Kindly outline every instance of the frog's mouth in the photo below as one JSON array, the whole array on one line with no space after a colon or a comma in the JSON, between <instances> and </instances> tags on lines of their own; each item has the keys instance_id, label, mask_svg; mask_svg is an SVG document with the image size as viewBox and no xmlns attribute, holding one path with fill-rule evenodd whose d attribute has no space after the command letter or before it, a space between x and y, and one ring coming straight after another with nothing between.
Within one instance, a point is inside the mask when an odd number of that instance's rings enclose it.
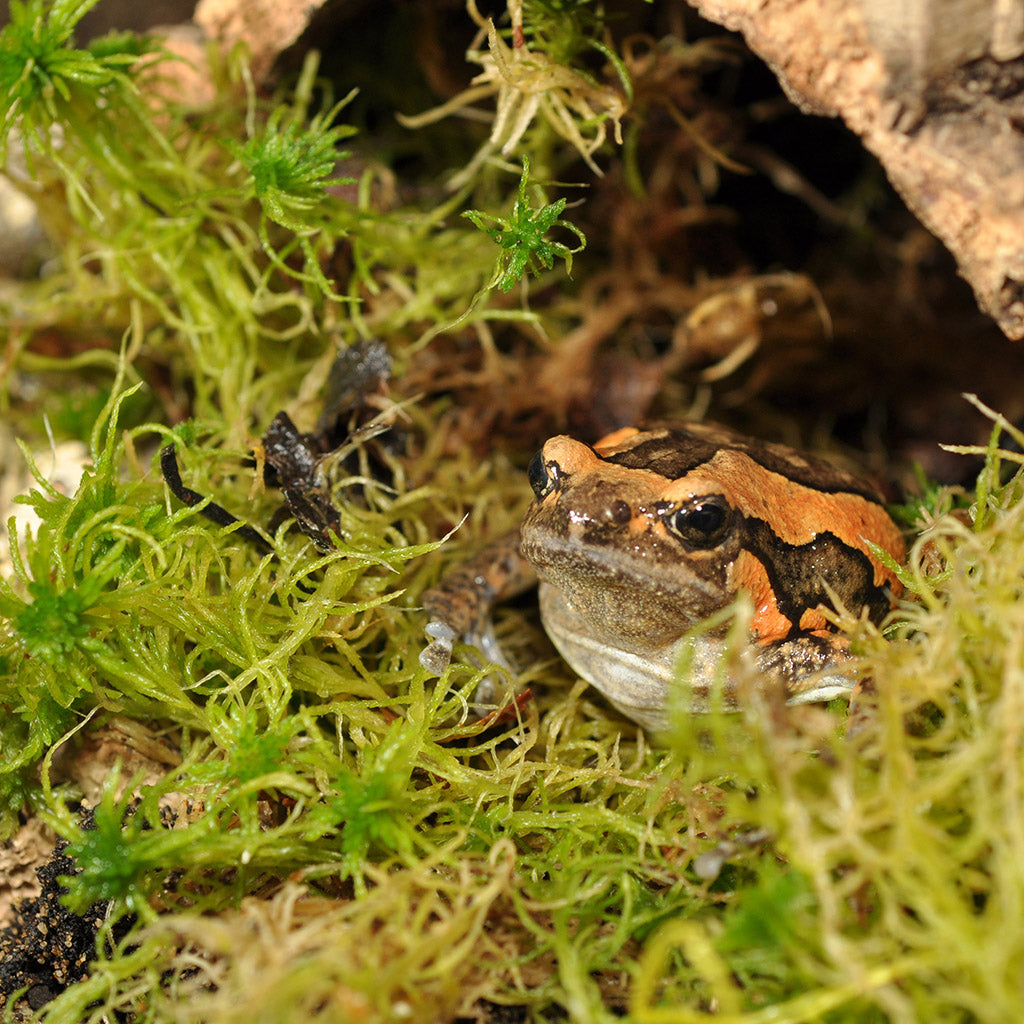
<instances>
[{"instance_id":1,"label":"frog's mouth","mask_svg":"<svg viewBox=\"0 0 1024 1024\"><path fill-rule=\"evenodd\" d=\"M544 530L523 530L521 550L544 584L560 592L593 633L607 636L610 641L655 646L675 641L687 630L729 603L733 595L728 592L726 556L698 560L681 557L660 544L594 546Z\"/></svg>"}]
</instances>

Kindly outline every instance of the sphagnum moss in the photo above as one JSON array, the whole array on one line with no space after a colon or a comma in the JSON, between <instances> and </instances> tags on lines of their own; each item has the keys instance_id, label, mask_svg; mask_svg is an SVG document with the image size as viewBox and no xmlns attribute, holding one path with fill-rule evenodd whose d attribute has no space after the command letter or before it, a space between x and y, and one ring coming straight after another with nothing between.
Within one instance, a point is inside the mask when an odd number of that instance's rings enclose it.
<instances>
[{"instance_id":1,"label":"sphagnum moss","mask_svg":"<svg viewBox=\"0 0 1024 1024\"><path fill-rule=\"evenodd\" d=\"M241 87L240 64L213 65L223 99L204 136L171 100L139 98L138 46L121 41L76 51L69 43L75 21L92 4L30 0L0 38L0 79L9 89L3 129L21 132L39 201L62 252L62 269L18 306L23 325L97 323L128 340L109 399L92 435L93 466L71 497L40 484L32 500L44 521L0 595L0 746L4 825L31 806L70 839L82 872L68 883L73 905L111 899L111 921L136 915L126 936L100 935L94 971L38 1013L55 1024L105 1020L120 1012L137 1021L452 1020L487 1000L524 1006L532 1019L687 1021L1013 1019L1019 1013L1024 850L1020 590L1024 528L1019 479L1000 485L995 453L976 497L973 527L941 517L929 532L946 568L929 577L919 544L906 576L910 594L887 644L871 627L850 624L876 683L856 736L842 737L842 713L753 700L743 714L681 719L659 749L552 662L535 659L522 674L535 690L511 718L486 729L465 712L483 670L459 662L436 684L418 667L422 619L412 608L436 567L419 558L468 509L470 529L515 517L511 469L497 454L490 475L478 452L447 445L432 406L408 411L424 445L393 465L394 493L373 479L367 461L346 485L341 547L323 556L282 528L268 557L172 501L143 452L174 439L190 484L262 524L271 518L272 494L249 498L248 437L327 372L327 342L377 331L398 343L459 320L487 339L488 320L542 321L536 312L488 306L497 253L489 237L453 214L472 201L485 225L502 227L549 206L505 169L477 161L460 194L433 209L373 210L374 169L362 173L354 204L328 193L348 130L327 114L310 116L311 64L296 91L265 110ZM555 178L565 136L591 158L626 96L575 63L587 51L612 57L597 5L510 4L526 47L493 28L483 92L501 104L491 145L518 148L541 180ZM175 766L145 787L113 770L88 830L72 811L79 793L52 756L115 715L158 726ZM195 389L195 423L120 427L128 381L154 358ZM319 261L338 239L348 239L354 271L346 281L327 280ZM554 64L559 92L530 96L538 68ZM22 370L57 365L24 350L12 354ZM180 793L193 799L192 814L168 821ZM690 867L699 853L722 866L718 875ZM528 631L521 613L508 612L503 629ZM120 360L102 351L87 358L113 370Z\"/></svg>"},{"instance_id":2,"label":"sphagnum moss","mask_svg":"<svg viewBox=\"0 0 1024 1024\"><path fill-rule=\"evenodd\" d=\"M142 980L164 981L147 996L152 1019L232 1020L262 1004L275 1020L315 1004L331 1019L392 1019L407 1012L449 1020L479 995L535 1004L562 1003L575 1019L604 1019L618 1005L635 1021L701 1020L712 1003L734 1020L917 1019L959 1009L981 1020L1004 1020L1016 997L1011 919L1019 878L1019 695L1015 611L1024 528L1015 483L983 492L988 511L979 532L952 520L933 529L949 567L935 582L909 572L924 600L905 611L902 640L887 644L866 627L862 639L878 678L896 681L879 690L862 733L842 739L841 719L822 709L780 710L755 701L744 714L681 722L669 752L658 754L576 688L552 691L501 732L451 743L451 725L476 677L456 665L448 689L424 686L412 656L379 673L380 695L310 703L272 723L265 708L283 705L272 680L259 673L205 679L205 731L224 755L209 761L210 742L201 737L166 784L147 791L134 809L111 793L99 814L94 839L63 822L85 869L71 891L78 900L115 896L150 922L121 953L106 953L85 988L71 990L52 1005L51 1020L100 1019L81 1000L102 998L103 1012L136 1006ZM313 887L347 876L357 882L351 899L298 898L297 889L246 902L236 918L213 879L229 863L244 891L291 869ZM738 856L712 886L686 871L688 859L736 830L766 829L772 843ZM159 826L159 796L184 785L205 796L202 821L171 833ZM196 906L154 916L149 910L171 865L180 879L159 901L173 906L184 892ZM289 810L270 828L255 811L269 797ZM198 538L211 528L195 523L182 546L210 551ZM968 678L963 665L984 667Z\"/></svg>"}]
</instances>

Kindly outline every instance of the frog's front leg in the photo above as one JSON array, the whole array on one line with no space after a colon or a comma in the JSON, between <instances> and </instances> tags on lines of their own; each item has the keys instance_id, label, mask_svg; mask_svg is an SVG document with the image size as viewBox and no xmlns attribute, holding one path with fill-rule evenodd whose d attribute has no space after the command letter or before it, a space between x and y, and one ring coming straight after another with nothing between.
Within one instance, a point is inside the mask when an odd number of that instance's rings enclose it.
<instances>
[{"instance_id":1,"label":"frog's front leg","mask_svg":"<svg viewBox=\"0 0 1024 1024\"><path fill-rule=\"evenodd\" d=\"M438 585L424 593L423 602L431 617L425 631L433 640L420 654L420 664L433 674L441 675L449 665L454 642L461 641L477 648L489 662L508 667L508 663L493 632L492 610L497 603L515 596L536 585L536 574L520 552L520 539L518 530L489 544L468 561L447 573ZM477 697L485 702L493 699L493 684L486 680L478 691Z\"/></svg>"},{"instance_id":2,"label":"frog's front leg","mask_svg":"<svg viewBox=\"0 0 1024 1024\"><path fill-rule=\"evenodd\" d=\"M760 650L757 657L759 669L768 677L781 677L786 688L787 703L794 704L828 701L840 696L850 696L858 683L857 661L851 653L846 639L828 631L822 630L799 635L767 646Z\"/></svg>"}]
</instances>

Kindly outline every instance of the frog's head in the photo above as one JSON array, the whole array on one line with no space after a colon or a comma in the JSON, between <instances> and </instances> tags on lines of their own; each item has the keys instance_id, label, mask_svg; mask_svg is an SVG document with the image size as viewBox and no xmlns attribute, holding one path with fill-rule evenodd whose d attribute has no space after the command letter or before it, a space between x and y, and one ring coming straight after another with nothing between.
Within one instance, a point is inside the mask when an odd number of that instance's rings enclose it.
<instances>
[{"instance_id":1,"label":"frog's head","mask_svg":"<svg viewBox=\"0 0 1024 1024\"><path fill-rule=\"evenodd\" d=\"M620 464L608 458L616 446L606 441L596 449L563 435L550 439L530 464L529 477L536 497L522 524L522 551L543 581L560 589L595 631L622 641L666 642L677 639L682 631L728 604L735 595L730 572L741 550L744 520L735 507L727 486L697 471L675 480L648 468Z\"/></svg>"},{"instance_id":2,"label":"frog's head","mask_svg":"<svg viewBox=\"0 0 1024 1024\"><path fill-rule=\"evenodd\" d=\"M864 608L876 622L886 614L899 587L898 575L874 553L880 547L899 562L903 557L903 540L870 484L786 446L754 441L707 424L623 429L591 447L563 435L550 439L530 466L530 480L536 496L522 525L522 550L543 581L558 588L595 630L614 638L675 639L697 622L729 604L739 592L748 592L754 603L753 635L765 645L801 633L830 629L826 610L836 598L855 614Z\"/></svg>"}]
</instances>

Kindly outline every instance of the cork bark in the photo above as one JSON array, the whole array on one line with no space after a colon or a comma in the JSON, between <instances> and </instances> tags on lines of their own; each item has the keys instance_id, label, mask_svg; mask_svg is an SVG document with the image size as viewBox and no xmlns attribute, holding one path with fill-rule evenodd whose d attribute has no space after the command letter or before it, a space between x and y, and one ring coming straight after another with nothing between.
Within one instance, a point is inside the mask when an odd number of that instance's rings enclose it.
<instances>
[{"instance_id":1,"label":"cork bark","mask_svg":"<svg viewBox=\"0 0 1024 1024\"><path fill-rule=\"evenodd\" d=\"M840 116L878 158L910 209L954 253L961 275L972 285L980 307L994 318L1009 338L1024 338L1024 58L1024 26L1015 15L1019 8L997 0L906 0L901 4L878 4L870 0L690 0L705 18L742 33L750 47L771 66L790 97L807 112ZM951 35L960 41L950 48Z\"/></svg>"},{"instance_id":2,"label":"cork bark","mask_svg":"<svg viewBox=\"0 0 1024 1024\"><path fill-rule=\"evenodd\" d=\"M225 0L200 0L195 11L194 20L208 36L229 44L244 42L249 48L251 73L258 84L265 79L280 54L299 41L317 15L325 8L345 7L344 0Z\"/></svg>"}]
</instances>

